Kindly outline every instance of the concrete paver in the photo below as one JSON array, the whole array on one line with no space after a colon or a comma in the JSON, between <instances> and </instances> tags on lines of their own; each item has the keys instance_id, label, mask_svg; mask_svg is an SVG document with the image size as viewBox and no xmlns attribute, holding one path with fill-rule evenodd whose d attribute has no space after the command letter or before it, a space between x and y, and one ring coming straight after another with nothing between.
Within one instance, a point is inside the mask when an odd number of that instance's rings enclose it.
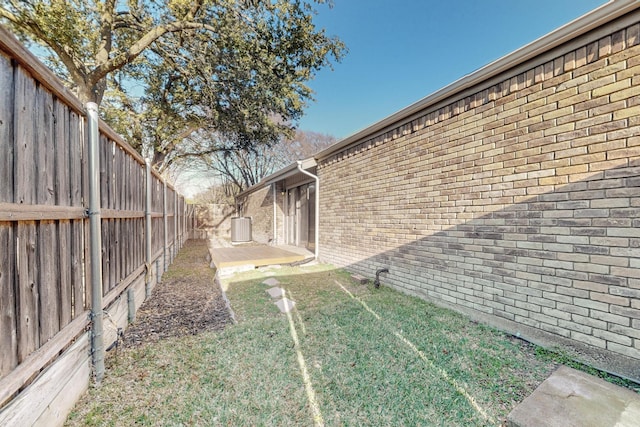
<instances>
[{"instance_id":1,"label":"concrete paver","mask_svg":"<svg viewBox=\"0 0 640 427\"><path fill-rule=\"evenodd\" d=\"M275 286L279 284L280 282L276 279L274 277L270 277L266 279L262 282L262 283L268 286Z\"/></svg>"},{"instance_id":2,"label":"concrete paver","mask_svg":"<svg viewBox=\"0 0 640 427\"><path fill-rule=\"evenodd\" d=\"M528 397L509 414L507 422L507 427L640 427L640 395L632 391L615 385L598 378L565 366L561 366Z\"/></svg>"},{"instance_id":3,"label":"concrete paver","mask_svg":"<svg viewBox=\"0 0 640 427\"><path fill-rule=\"evenodd\" d=\"M273 298L281 298L284 294L284 292L282 288L278 287L272 287L266 290L266 292Z\"/></svg>"},{"instance_id":4,"label":"concrete paver","mask_svg":"<svg viewBox=\"0 0 640 427\"><path fill-rule=\"evenodd\" d=\"M295 302L286 298L283 298L275 302L276 305L282 313L286 313L291 311L295 305Z\"/></svg>"}]
</instances>

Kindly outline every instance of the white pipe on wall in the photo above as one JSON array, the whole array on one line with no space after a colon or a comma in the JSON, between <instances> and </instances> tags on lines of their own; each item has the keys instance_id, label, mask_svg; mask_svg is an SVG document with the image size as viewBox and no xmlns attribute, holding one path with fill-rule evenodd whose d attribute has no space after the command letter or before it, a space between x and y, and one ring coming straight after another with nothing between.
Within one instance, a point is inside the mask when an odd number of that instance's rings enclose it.
<instances>
[{"instance_id":1,"label":"white pipe on wall","mask_svg":"<svg viewBox=\"0 0 640 427\"><path fill-rule=\"evenodd\" d=\"M319 177L307 171L302 168L302 161L297 161L298 170L304 174L314 179L316 183L315 200L315 252L314 256L317 261L319 257L319 236L320 232L319 228L320 212L320 198L319 200L320 192L320 181Z\"/></svg>"},{"instance_id":2,"label":"white pipe on wall","mask_svg":"<svg viewBox=\"0 0 640 427\"><path fill-rule=\"evenodd\" d=\"M288 232L288 219L287 215L288 211L288 207L287 202L288 198L288 194L285 188L283 186L282 196L283 194L283 203L282 207L283 217L282 215L283 221L283 244L287 244L289 243Z\"/></svg>"},{"instance_id":3,"label":"white pipe on wall","mask_svg":"<svg viewBox=\"0 0 640 427\"><path fill-rule=\"evenodd\" d=\"M277 216L276 218L277 212L277 190L276 188L277 186L275 182L272 184L273 200L273 244L276 245L278 244L277 231Z\"/></svg>"}]
</instances>

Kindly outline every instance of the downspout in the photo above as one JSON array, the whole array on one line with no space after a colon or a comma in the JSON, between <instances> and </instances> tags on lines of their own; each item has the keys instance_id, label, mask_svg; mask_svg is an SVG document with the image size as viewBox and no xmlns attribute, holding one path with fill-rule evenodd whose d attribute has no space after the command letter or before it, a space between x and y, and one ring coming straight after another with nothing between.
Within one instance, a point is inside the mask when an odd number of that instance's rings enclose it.
<instances>
[{"instance_id":1,"label":"downspout","mask_svg":"<svg viewBox=\"0 0 640 427\"><path fill-rule=\"evenodd\" d=\"M278 244L277 233L277 220L276 216L277 214L277 190L276 188L277 186L275 182L272 184L273 198L273 245L277 245Z\"/></svg>"},{"instance_id":2,"label":"downspout","mask_svg":"<svg viewBox=\"0 0 640 427\"><path fill-rule=\"evenodd\" d=\"M288 227L289 229L288 222L287 214L288 212L288 204L287 206L288 195L286 190L284 187L284 183L283 185L283 193L282 191L283 199L283 203L282 207L283 217L282 221L283 225L283 244L288 244L289 240L288 239Z\"/></svg>"},{"instance_id":3,"label":"downspout","mask_svg":"<svg viewBox=\"0 0 640 427\"><path fill-rule=\"evenodd\" d=\"M320 181L319 177L307 171L302 168L302 161L298 160L297 162L298 170L302 173L314 179L316 183L315 200L315 255L314 255L316 262L319 257L319 237L320 231L319 227L320 223Z\"/></svg>"}]
</instances>

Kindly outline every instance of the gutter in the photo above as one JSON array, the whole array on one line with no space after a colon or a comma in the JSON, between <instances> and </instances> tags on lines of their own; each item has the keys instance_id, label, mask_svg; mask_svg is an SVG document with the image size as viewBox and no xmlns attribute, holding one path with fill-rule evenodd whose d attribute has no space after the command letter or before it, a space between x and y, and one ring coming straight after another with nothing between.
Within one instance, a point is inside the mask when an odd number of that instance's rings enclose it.
<instances>
[{"instance_id":1,"label":"gutter","mask_svg":"<svg viewBox=\"0 0 640 427\"><path fill-rule=\"evenodd\" d=\"M320 198L319 200L320 192L320 180L318 176L311 173L307 171L302 168L303 161L298 160L297 163L297 167L298 171L314 179L316 183L315 196L315 242L314 246L315 252L314 257L317 262L319 255L319 230L320 208Z\"/></svg>"},{"instance_id":2,"label":"gutter","mask_svg":"<svg viewBox=\"0 0 640 427\"><path fill-rule=\"evenodd\" d=\"M374 137L386 130L393 125L401 125L400 123L432 106L465 90L472 88L551 50L639 8L640 4L637 0L612 0L607 3L568 23L546 35L499 59L461 78L439 90L397 112L317 153L314 158L318 160L322 160L343 149L368 137Z\"/></svg>"}]
</instances>

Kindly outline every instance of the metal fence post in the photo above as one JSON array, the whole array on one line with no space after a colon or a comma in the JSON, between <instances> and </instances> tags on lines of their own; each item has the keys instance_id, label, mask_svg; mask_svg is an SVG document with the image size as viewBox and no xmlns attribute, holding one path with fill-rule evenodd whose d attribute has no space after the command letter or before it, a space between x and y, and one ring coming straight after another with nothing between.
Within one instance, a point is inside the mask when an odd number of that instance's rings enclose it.
<instances>
[{"instance_id":1,"label":"metal fence post","mask_svg":"<svg viewBox=\"0 0 640 427\"><path fill-rule=\"evenodd\" d=\"M100 197L99 174L100 162L99 155L99 130L98 107L96 103L90 102L86 104L88 130L88 144L89 206L90 246L91 269L90 274L92 287L91 291L92 349L92 359L94 367L96 383L100 383L104 376L104 371L103 314L103 294L101 250L102 246L101 235Z\"/></svg>"},{"instance_id":2,"label":"metal fence post","mask_svg":"<svg viewBox=\"0 0 640 427\"><path fill-rule=\"evenodd\" d=\"M163 183L163 263L164 261L163 268L163 272L166 272L168 267L167 256L168 256L167 252L168 238L167 233L168 235L168 227L167 204L167 185L165 180Z\"/></svg>"},{"instance_id":3,"label":"metal fence post","mask_svg":"<svg viewBox=\"0 0 640 427\"><path fill-rule=\"evenodd\" d=\"M145 298L150 297L153 278L152 259L152 240L151 236L152 226L152 213L151 192L152 188L151 181L152 177L151 168L151 164L149 159L145 159L146 182L145 197L145 251L146 267L145 290Z\"/></svg>"},{"instance_id":4,"label":"metal fence post","mask_svg":"<svg viewBox=\"0 0 640 427\"><path fill-rule=\"evenodd\" d=\"M178 194L176 190L174 190L174 201L173 208L174 222L173 245L173 253L172 262L177 254L179 248L178 227Z\"/></svg>"}]
</instances>

